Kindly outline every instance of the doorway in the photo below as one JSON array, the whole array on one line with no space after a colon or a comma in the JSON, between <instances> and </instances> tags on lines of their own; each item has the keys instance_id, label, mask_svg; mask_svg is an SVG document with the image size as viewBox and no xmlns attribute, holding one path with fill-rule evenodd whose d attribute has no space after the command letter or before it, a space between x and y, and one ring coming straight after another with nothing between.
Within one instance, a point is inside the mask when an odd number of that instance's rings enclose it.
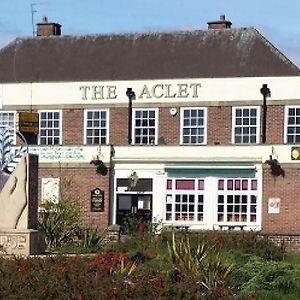
<instances>
[{"instance_id":1,"label":"doorway","mask_svg":"<svg viewBox=\"0 0 300 300\"><path fill-rule=\"evenodd\" d=\"M125 193L127 194L117 194L117 224L124 225L125 218L133 218L147 222L152 219L152 195L148 194L131 194Z\"/></svg>"}]
</instances>

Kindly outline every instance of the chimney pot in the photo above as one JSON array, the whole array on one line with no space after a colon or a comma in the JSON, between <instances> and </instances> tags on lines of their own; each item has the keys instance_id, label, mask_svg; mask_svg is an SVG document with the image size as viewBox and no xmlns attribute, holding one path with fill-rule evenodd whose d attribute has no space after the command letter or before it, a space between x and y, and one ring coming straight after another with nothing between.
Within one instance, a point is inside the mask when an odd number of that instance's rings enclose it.
<instances>
[{"instance_id":1,"label":"chimney pot","mask_svg":"<svg viewBox=\"0 0 300 300\"><path fill-rule=\"evenodd\" d=\"M48 23L48 18L45 16L43 16L42 19L42 23Z\"/></svg>"},{"instance_id":2,"label":"chimney pot","mask_svg":"<svg viewBox=\"0 0 300 300\"><path fill-rule=\"evenodd\" d=\"M221 15L220 16L220 21L225 21L225 15L223 14Z\"/></svg>"}]
</instances>

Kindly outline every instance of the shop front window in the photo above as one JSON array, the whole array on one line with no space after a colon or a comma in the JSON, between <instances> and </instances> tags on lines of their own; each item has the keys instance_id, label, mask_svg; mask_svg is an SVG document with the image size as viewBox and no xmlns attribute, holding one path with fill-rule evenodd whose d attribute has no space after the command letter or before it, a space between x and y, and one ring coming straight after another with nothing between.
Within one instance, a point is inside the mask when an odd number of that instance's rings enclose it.
<instances>
[{"instance_id":1,"label":"shop front window","mask_svg":"<svg viewBox=\"0 0 300 300\"><path fill-rule=\"evenodd\" d=\"M217 206L217 221L220 223L250 223L257 222L257 179L244 179L238 178L230 179L225 178L225 179L218 179Z\"/></svg>"},{"instance_id":2,"label":"shop front window","mask_svg":"<svg viewBox=\"0 0 300 300\"><path fill-rule=\"evenodd\" d=\"M203 222L204 198L204 179L181 179L177 178L175 179L167 179L167 193L166 198L165 217L166 221L191 222Z\"/></svg>"}]
</instances>

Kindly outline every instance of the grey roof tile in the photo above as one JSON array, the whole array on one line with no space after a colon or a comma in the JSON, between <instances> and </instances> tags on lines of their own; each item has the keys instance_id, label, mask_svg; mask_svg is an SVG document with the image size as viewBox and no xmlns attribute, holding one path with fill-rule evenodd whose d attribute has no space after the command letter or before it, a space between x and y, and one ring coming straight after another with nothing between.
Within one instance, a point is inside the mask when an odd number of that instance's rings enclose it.
<instances>
[{"instance_id":1,"label":"grey roof tile","mask_svg":"<svg viewBox=\"0 0 300 300\"><path fill-rule=\"evenodd\" d=\"M254 28L239 28L234 29L206 30L156 33L130 34L70 36L59 36L28 38L17 39L0 50L0 82L33 82L78 81L121 80L189 78L234 77L269 76L292 76L300 74L300 70L285 56Z\"/></svg>"}]
</instances>

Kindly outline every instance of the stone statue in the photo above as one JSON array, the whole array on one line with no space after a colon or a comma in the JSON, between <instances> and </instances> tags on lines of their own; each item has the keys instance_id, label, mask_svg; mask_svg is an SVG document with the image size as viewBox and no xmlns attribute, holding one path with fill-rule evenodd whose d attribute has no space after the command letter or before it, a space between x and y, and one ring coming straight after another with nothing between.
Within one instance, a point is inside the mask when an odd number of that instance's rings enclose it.
<instances>
[{"instance_id":1,"label":"stone statue","mask_svg":"<svg viewBox=\"0 0 300 300\"><path fill-rule=\"evenodd\" d=\"M26 147L22 146L11 148L11 139L9 130L4 128L0 128L0 248L3 255L16 255L27 256L33 254L41 254L44 250L44 240L42 235L37 228L38 220L38 157L27 153L27 145L25 140Z\"/></svg>"},{"instance_id":2,"label":"stone statue","mask_svg":"<svg viewBox=\"0 0 300 300\"><path fill-rule=\"evenodd\" d=\"M19 220L27 204L27 193L26 188L27 166L26 155L24 154L15 169L12 173L8 178L0 193L0 229L14 229L18 228Z\"/></svg>"}]
</instances>

